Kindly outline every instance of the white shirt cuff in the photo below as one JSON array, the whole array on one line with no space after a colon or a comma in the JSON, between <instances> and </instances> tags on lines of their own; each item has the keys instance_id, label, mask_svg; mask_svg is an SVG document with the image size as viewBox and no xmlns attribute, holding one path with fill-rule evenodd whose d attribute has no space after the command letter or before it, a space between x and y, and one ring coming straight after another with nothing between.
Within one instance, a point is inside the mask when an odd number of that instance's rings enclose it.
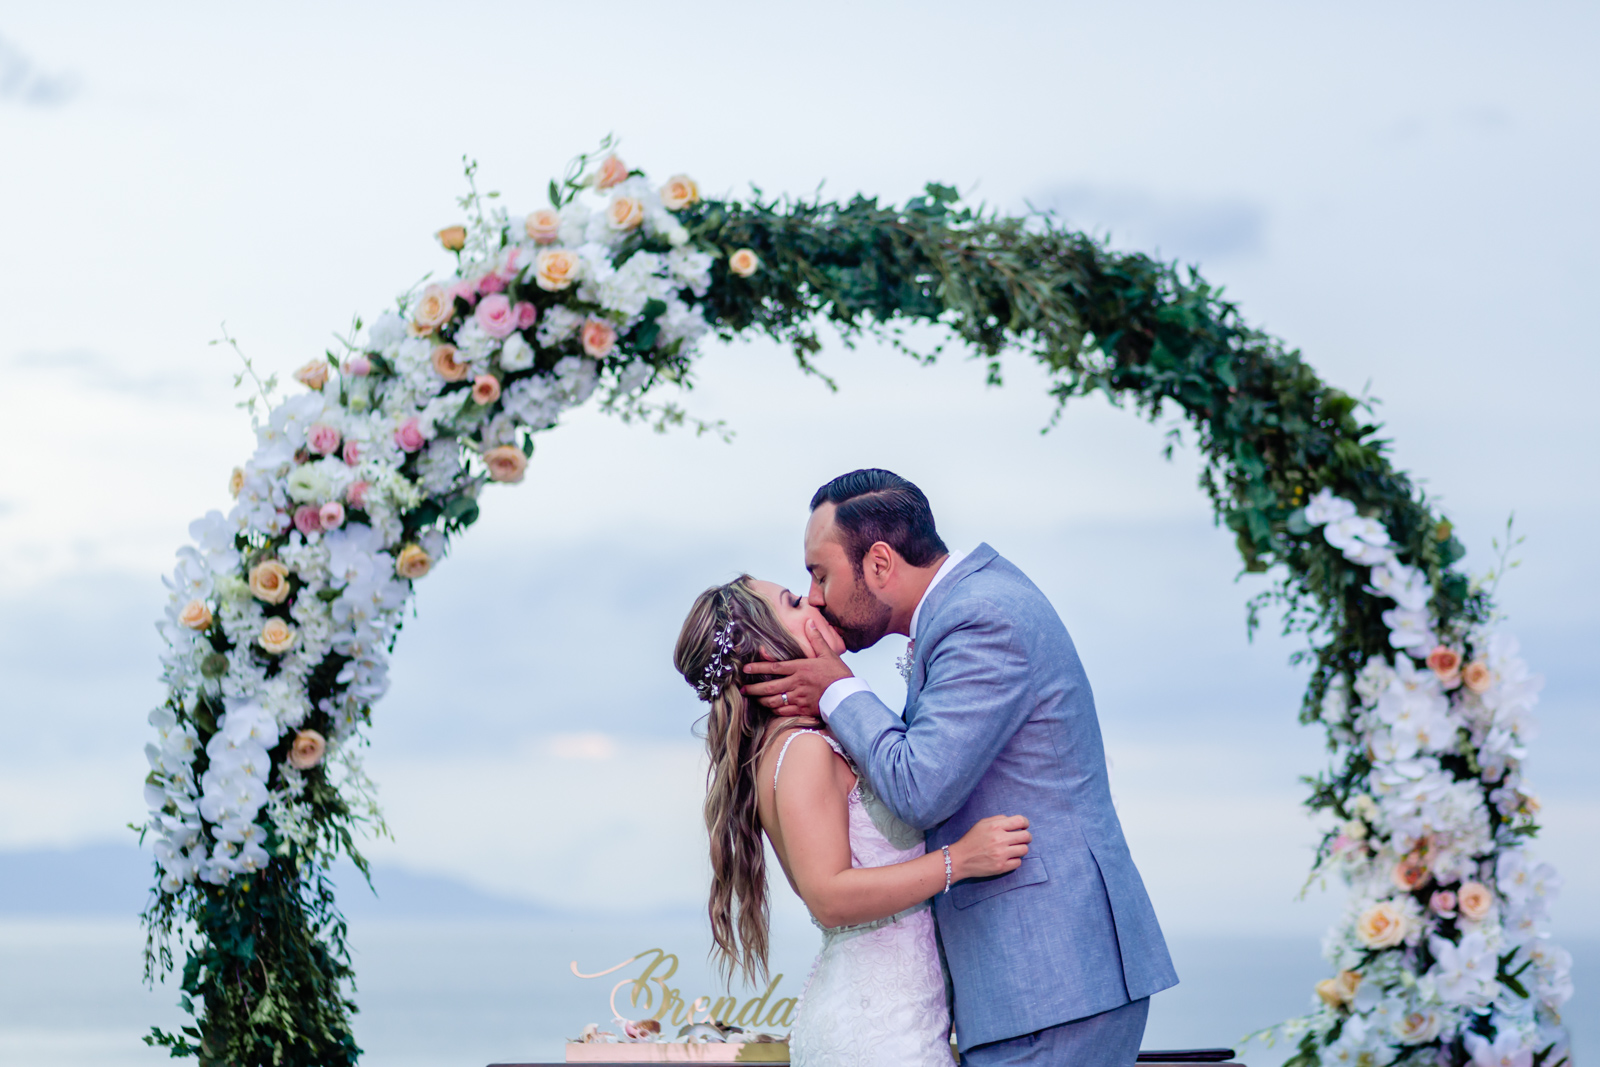
<instances>
[{"instance_id":1,"label":"white shirt cuff","mask_svg":"<svg viewBox=\"0 0 1600 1067\"><path fill-rule=\"evenodd\" d=\"M819 700L819 711L825 723L845 699L858 692L872 692L870 685L862 678L852 676L837 680L826 689Z\"/></svg>"}]
</instances>

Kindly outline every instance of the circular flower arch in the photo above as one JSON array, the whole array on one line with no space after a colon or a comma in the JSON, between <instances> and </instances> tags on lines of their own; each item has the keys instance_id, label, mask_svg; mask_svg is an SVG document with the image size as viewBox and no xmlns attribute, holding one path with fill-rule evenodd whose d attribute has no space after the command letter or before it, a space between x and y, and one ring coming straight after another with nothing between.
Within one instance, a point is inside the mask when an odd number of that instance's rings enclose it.
<instances>
[{"instance_id":1,"label":"circular flower arch","mask_svg":"<svg viewBox=\"0 0 1600 1067\"><path fill-rule=\"evenodd\" d=\"M1058 406L1096 391L1153 419L1172 406L1194 427L1216 520L1235 533L1245 569L1269 581L1250 609L1281 603L1287 628L1305 634L1310 680L1299 717L1326 728L1331 765L1309 781L1308 808L1333 817L1312 873L1338 871L1351 885L1349 913L1326 941L1331 976L1316 987L1312 1012L1279 1028L1298 1046L1290 1065L1492 1062L1557 1067L1568 1057L1558 1009L1571 994L1570 957L1548 939L1546 910L1559 879L1525 852L1539 810L1521 775L1538 689L1510 637L1497 631L1490 593L1455 567L1465 550L1425 495L1391 463L1362 402L1323 382L1295 351L1252 327L1197 272L1109 248L1044 216L1006 217L962 206L954 189L934 184L909 202L708 199L683 175L657 186L603 147L549 184L550 206L513 217L469 178L462 224L436 235L457 260L449 280L425 285L296 375L298 393L254 408L258 449L232 476L233 508L195 521L171 579L163 661L169 699L153 712L146 795L158 883L146 913L148 978L170 969L180 941L183 999L195 1025L145 1040L211 1063L300 1065L354 1064L350 957L327 871L341 852L365 870L355 837L381 820L358 756L411 593L477 517L483 488L522 480L534 440L568 409L591 401L627 420L715 429L650 396L661 385L687 386L700 342L760 331L791 346L803 372L815 373L816 321L828 320L849 344L866 332L905 348L900 323L934 323L986 361L997 384L1004 352L1020 349L1047 367Z\"/></svg>"}]
</instances>

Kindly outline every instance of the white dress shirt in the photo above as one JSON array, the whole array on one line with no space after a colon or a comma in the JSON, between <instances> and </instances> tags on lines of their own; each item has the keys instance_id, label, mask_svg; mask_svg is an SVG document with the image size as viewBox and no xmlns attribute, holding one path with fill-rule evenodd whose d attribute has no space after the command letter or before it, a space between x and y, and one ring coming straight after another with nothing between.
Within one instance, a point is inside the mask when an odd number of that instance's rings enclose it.
<instances>
[{"instance_id":1,"label":"white dress shirt","mask_svg":"<svg viewBox=\"0 0 1600 1067\"><path fill-rule=\"evenodd\" d=\"M862 678L851 676L838 680L830 685L819 699L819 712L825 723L842 701L858 692L871 691L870 685ZM928 585L913 612L909 628L912 639L915 639L921 607L938 583L969 553L962 551L949 553Z\"/></svg>"}]
</instances>

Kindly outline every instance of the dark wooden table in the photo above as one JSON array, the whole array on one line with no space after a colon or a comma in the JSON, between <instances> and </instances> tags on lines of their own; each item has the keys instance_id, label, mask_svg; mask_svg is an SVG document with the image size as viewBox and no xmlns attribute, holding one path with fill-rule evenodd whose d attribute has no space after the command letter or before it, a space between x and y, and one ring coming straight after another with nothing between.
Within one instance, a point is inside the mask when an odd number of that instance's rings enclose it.
<instances>
[{"instance_id":1,"label":"dark wooden table","mask_svg":"<svg viewBox=\"0 0 1600 1067\"><path fill-rule=\"evenodd\" d=\"M1188 1050L1148 1050L1140 1052L1137 1062L1148 1067L1226 1067L1243 1067L1232 1061L1236 1051L1232 1049L1192 1049ZM559 1063L499 1063L487 1067L568 1067L564 1061ZM638 1067L639 1061L608 1063L588 1060L584 1067ZM768 1067L785 1067L788 1061L764 1061Z\"/></svg>"}]
</instances>

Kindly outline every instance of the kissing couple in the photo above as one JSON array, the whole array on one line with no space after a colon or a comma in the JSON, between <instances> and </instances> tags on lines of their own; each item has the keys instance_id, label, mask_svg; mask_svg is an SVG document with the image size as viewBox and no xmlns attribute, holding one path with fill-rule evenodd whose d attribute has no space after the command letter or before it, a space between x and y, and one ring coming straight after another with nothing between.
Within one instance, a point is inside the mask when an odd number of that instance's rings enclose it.
<instances>
[{"instance_id":1,"label":"kissing couple","mask_svg":"<svg viewBox=\"0 0 1600 1067\"><path fill-rule=\"evenodd\" d=\"M952 554L939 537L928 499L914 484L888 471L868 468L839 476L815 492L803 540L810 587L804 595L747 575L703 592L693 605L676 645L675 666L705 702L709 772L705 810L713 875L709 911L715 951L725 970L765 975L768 949L768 895L763 834L824 937L790 1036L794 1067L949 1067L953 1033L963 1063L1131 1067L1136 1061L1152 995L1178 982L1159 925L1114 811L1092 691L1067 630L1047 599L1020 570L986 545ZM902 665L908 684L903 716L887 706L839 657L875 644L890 632L912 638Z\"/></svg>"}]
</instances>

